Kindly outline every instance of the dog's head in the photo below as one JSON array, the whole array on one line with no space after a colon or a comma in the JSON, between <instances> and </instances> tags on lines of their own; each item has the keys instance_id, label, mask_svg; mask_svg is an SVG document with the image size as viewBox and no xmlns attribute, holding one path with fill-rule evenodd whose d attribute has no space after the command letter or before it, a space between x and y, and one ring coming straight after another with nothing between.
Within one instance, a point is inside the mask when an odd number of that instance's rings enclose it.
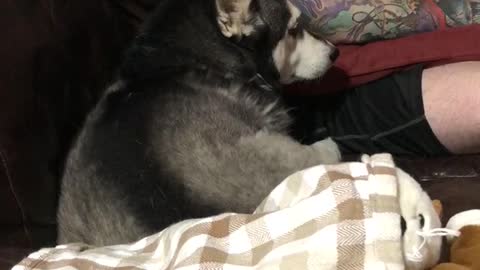
<instances>
[{"instance_id":1,"label":"dog's head","mask_svg":"<svg viewBox=\"0 0 480 270\"><path fill-rule=\"evenodd\" d=\"M286 0L216 0L217 22L223 35L231 39L239 45L250 50L254 53L258 65L263 69L267 68L274 69L281 83L289 83L300 80L309 80L319 78L327 71L338 56L338 51L331 43L312 34L305 29L306 25L299 9Z\"/></svg>"}]
</instances>

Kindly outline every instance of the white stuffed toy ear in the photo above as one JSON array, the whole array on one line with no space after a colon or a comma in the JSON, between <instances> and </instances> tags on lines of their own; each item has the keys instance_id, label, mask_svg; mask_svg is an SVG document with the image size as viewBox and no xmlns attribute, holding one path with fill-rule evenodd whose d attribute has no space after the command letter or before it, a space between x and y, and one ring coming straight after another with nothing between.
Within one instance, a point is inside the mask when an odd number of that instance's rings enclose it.
<instances>
[{"instance_id":1,"label":"white stuffed toy ear","mask_svg":"<svg viewBox=\"0 0 480 270\"><path fill-rule=\"evenodd\" d=\"M462 227L470 225L480 225L480 210L475 209L477 210L470 210L462 212L459 213L450 218L446 226L446 228L451 229L449 230L459 231ZM454 237L450 236L447 237L449 241L453 240Z\"/></svg>"},{"instance_id":2,"label":"white stuffed toy ear","mask_svg":"<svg viewBox=\"0 0 480 270\"><path fill-rule=\"evenodd\" d=\"M397 174L399 181L399 198L402 218L404 218L406 227L403 237L403 247L406 269L411 270L421 270L429 268L436 264L440 258L442 241L441 237L430 237L431 231L441 227L440 219L429 196L425 193L421 187L410 175L397 168Z\"/></svg>"},{"instance_id":3,"label":"white stuffed toy ear","mask_svg":"<svg viewBox=\"0 0 480 270\"><path fill-rule=\"evenodd\" d=\"M216 5L218 14L217 17L217 22L223 35L229 38L231 37L235 37L239 38L245 35L246 36L250 35L254 31L254 26L250 23L250 19L253 15L250 11L250 5L252 0L216 0Z\"/></svg>"}]
</instances>

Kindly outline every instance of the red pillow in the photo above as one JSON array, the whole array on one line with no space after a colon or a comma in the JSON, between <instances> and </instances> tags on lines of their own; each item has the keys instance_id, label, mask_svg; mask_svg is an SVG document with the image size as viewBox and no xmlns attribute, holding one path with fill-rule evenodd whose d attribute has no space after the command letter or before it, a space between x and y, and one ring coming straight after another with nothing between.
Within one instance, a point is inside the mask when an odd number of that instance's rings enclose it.
<instances>
[{"instance_id":1,"label":"red pillow","mask_svg":"<svg viewBox=\"0 0 480 270\"><path fill-rule=\"evenodd\" d=\"M434 65L448 63L466 61L480 61L480 25L470 25L465 27L453 28L410 36L394 40L379 41L361 46L353 45L339 45L340 55L333 68L319 81L290 85L287 90L291 93L300 94L307 94L330 93L353 87L382 78L396 71L404 69L416 64Z\"/></svg>"}]
</instances>

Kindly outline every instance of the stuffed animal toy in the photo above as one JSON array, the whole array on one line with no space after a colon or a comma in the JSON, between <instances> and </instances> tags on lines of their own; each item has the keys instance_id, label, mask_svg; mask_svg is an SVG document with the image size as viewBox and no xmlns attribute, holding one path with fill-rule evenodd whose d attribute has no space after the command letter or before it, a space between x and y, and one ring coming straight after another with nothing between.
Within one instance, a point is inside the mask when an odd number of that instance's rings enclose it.
<instances>
[{"instance_id":1,"label":"stuffed animal toy","mask_svg":"<svg viewBox=\"0 0 480 270\"><path fill-rule=\"evenodd\" d=\"M396 173L398 181L398 195L401 219L402 240L404 261L406 270L420 270L427 269L437 264L441 254L442 240L441 236L446 234L443 229L441 229L439 201L432 202L428 195L417 182L409 174L396 167ZM363 163L370 163L369 156L365 155L361 157Z\"/></svg>"},{"instance_id":2,"label":"stuffed animal toy","mask_svg":"<svg viewBox=\"0 0 480 270\"><path fill-rule=\"evenodd\" d=\"M433 270L480 270L480 210L471 210L469 211L462 212L450 218L450 219L446 227L451 230L460 232L459 236L454 238L450 237L449 242L451 243L450 254L450 262L440 264L433 268Z\"/></svg>"},{"instance_id":3,"label":"stuffed animal toy","mask_svg":"<svg viewBox=\"0 0 480 270\"><path fill-rule=\"evenodd\" d=\"M441 237L437 237L425 238L425 234L427 234L433 230L441 227L440 217L436 211L429 196L423 190L420 185L404 172L397 169L397 175L399 175L399 196L403 228L403 247L406 269L411 270L422 270L431 267L437 263L440 257L442 241Z\"/></svg>"}]
</instances>

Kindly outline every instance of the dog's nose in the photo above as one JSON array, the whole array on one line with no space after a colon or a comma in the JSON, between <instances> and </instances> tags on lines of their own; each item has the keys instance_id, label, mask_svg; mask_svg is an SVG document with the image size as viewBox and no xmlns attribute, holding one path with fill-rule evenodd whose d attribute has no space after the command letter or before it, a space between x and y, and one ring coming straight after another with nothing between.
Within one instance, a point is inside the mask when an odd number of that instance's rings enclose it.
<instances>
[{"instance_id":1,"label":"dog's nose","mask_svg":"<svg viewBox=\"0 0 480 270\"><path fill-rule=\"evenodd\" d=\"M330 55L330 59L333 63L338 57L339 55L339 51L336 47L334 50Z\"/></svg>"}]
</instances>

